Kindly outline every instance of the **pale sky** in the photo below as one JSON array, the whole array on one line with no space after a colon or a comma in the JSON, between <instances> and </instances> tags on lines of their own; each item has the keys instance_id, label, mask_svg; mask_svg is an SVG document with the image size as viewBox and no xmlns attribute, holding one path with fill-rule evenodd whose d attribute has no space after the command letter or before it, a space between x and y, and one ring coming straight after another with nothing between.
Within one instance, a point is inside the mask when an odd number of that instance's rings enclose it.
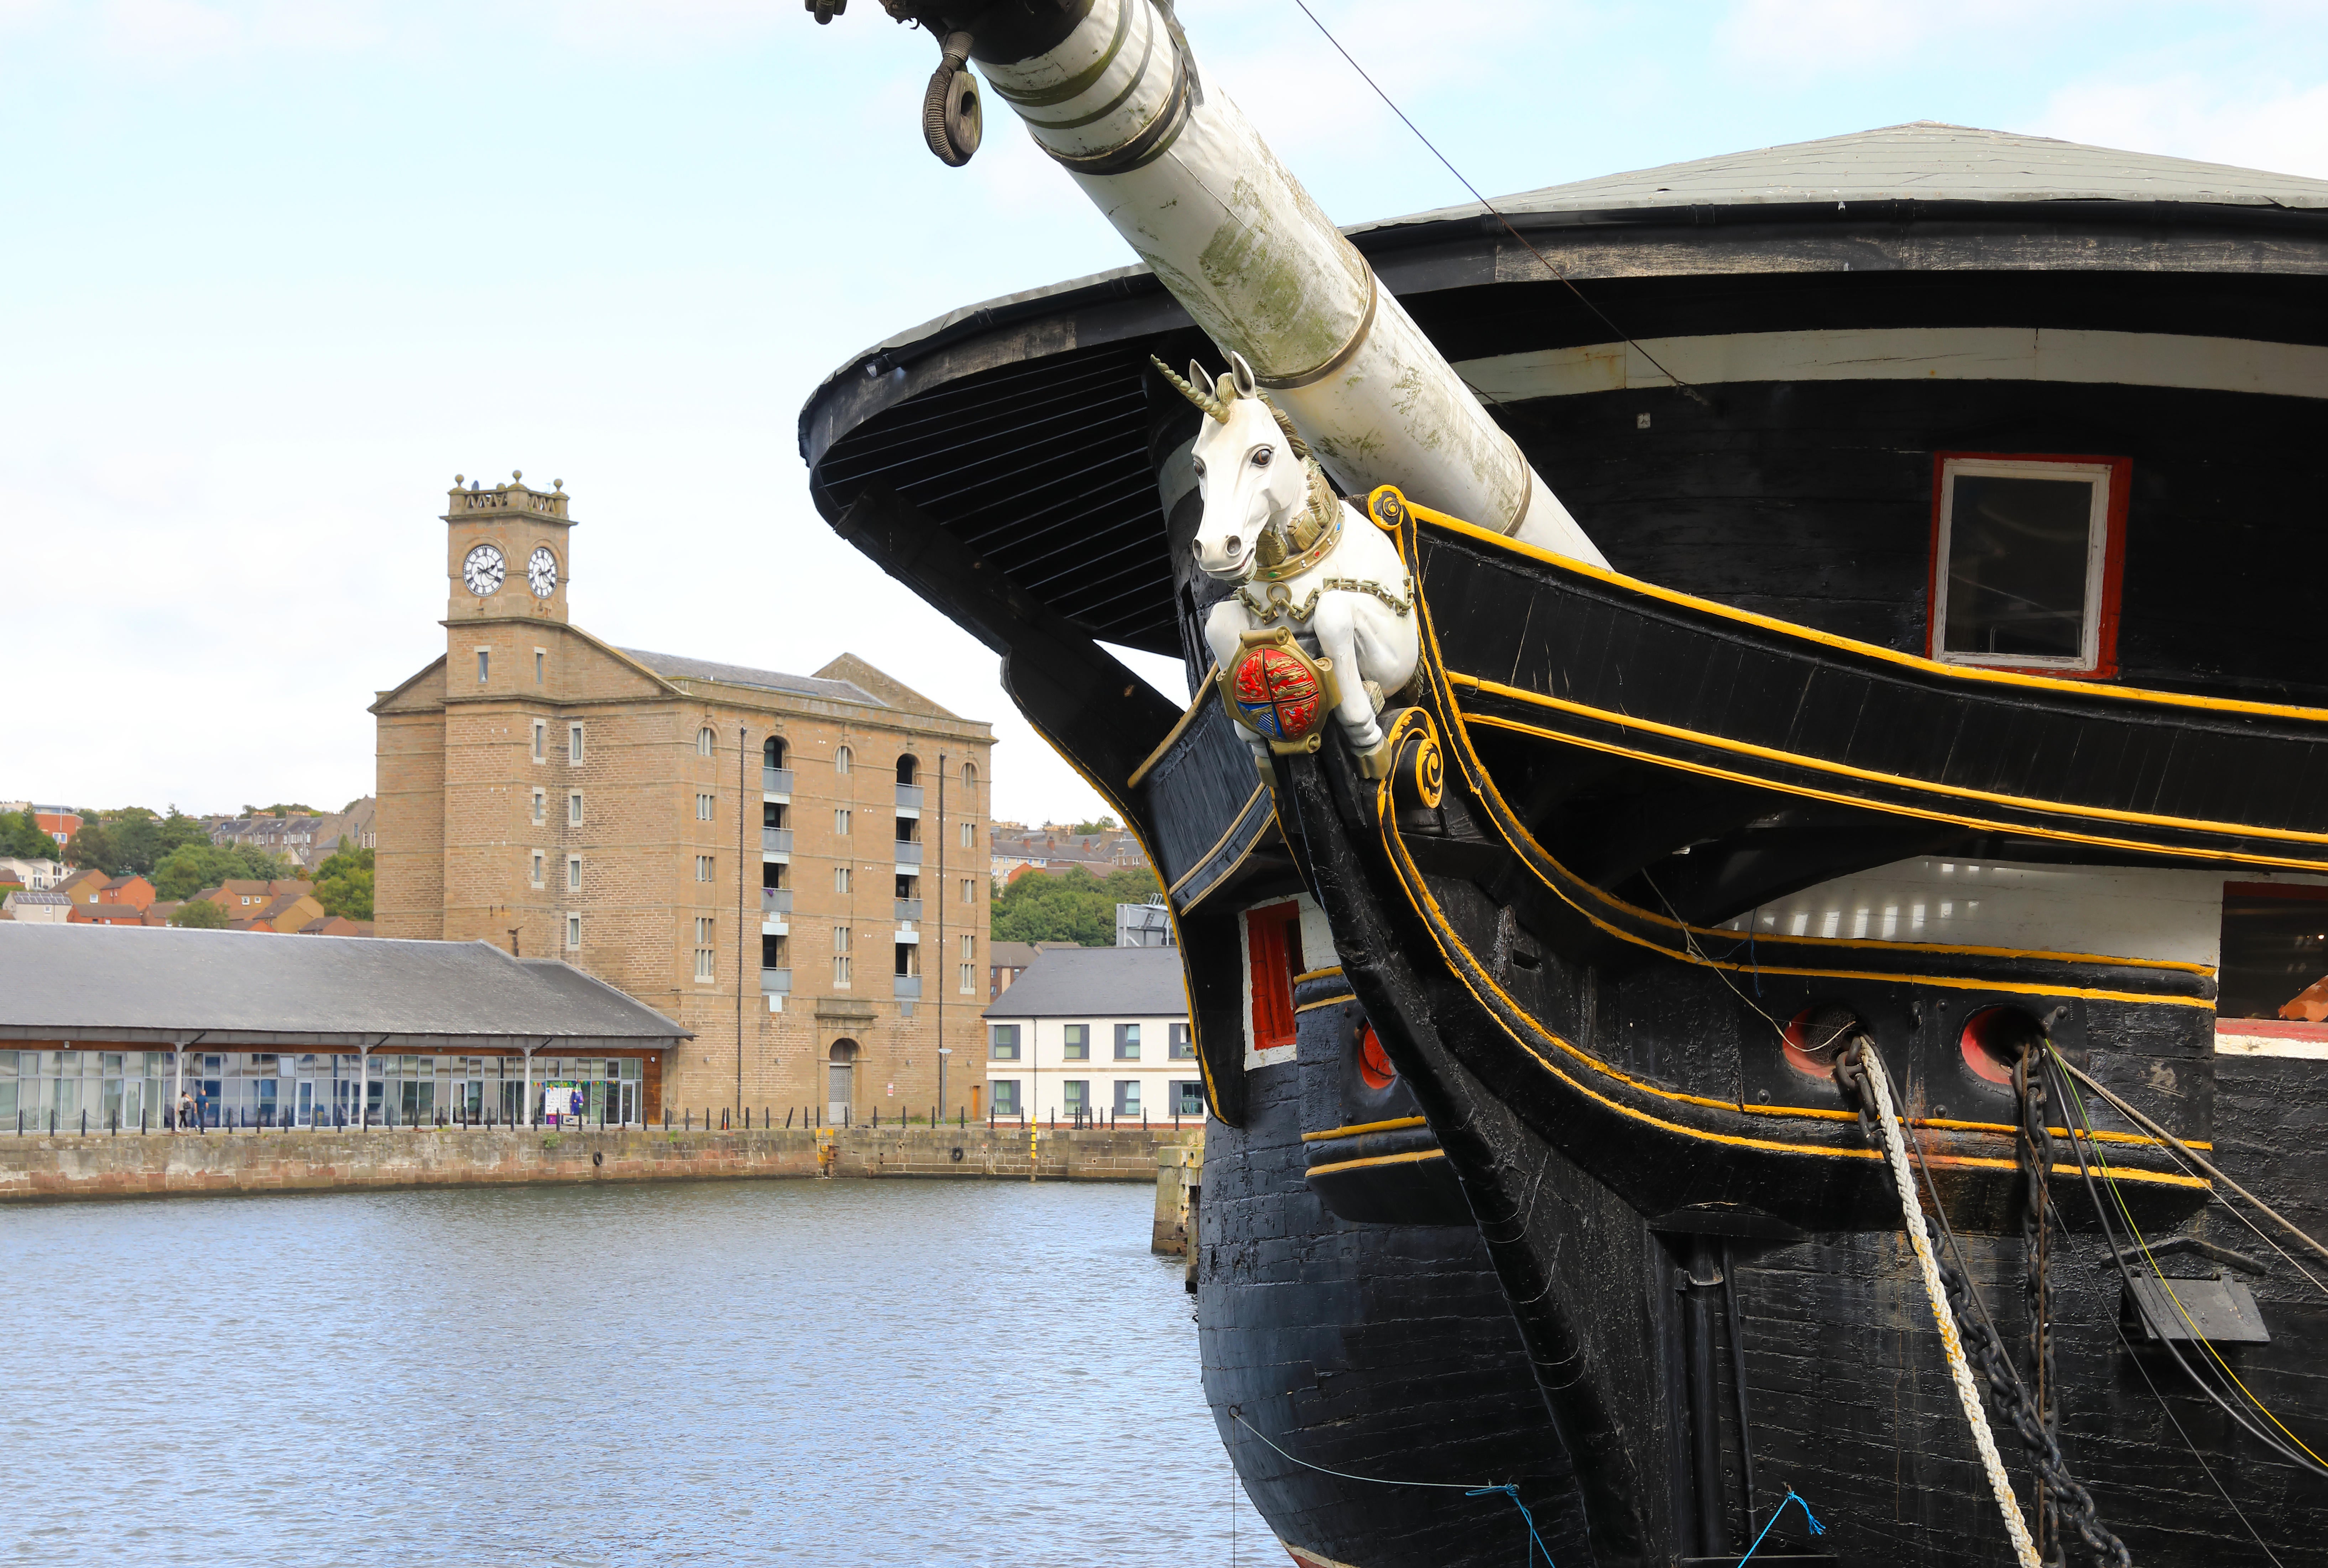
<instances>
[{"instance_id":1,"label":"pale sky","mask_svg":"<svg viewBox=\"0 0 2328 1568\"><path fill-rule=\"evenodd\" d=\"M1097 800L1015 717L987 652L835 539L808 500L794 420L813 387L857 350L952 307L1132 259L1083 199L1004 117L968 169L947 171L920 146L917 102L936 51L863 0L824 29L787 0L0 0L0 798L217 810L290 798L332 808L373 788L372 698L443 651L443 496L453 477L562 479L574 499L573 618L615 643L803 673L852 650L960 713L995 722L997 814L1036 820L1088 815ZM1754 0L1665 5L1311 0L1345 42L1477 185L1491 193L1917 119L1938 119L2328 178L2328 3L2181 5L1979 0ZM1357 81L1290 0L1179 0L1207 81L1230 92L1339 222L1454 203L1463 193Z\"/></svg>"}]
</instances>

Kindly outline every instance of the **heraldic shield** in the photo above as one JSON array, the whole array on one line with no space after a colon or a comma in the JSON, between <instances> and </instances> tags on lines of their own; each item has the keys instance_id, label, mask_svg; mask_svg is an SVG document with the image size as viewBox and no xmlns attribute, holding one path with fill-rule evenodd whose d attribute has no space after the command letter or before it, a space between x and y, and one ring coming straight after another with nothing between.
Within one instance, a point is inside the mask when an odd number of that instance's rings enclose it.
<instances>
[{"instance_id":1,"label":"heraldic shield","mask_svg":"<svg viewBox=\"0 0 2328 1568\"><path fill-rule=\"evenodd\" d=\"M1320 742L1323 720L1339 699L1330 660L1309 656L1286 629L1247 632L1223 687L1234 718L1269 742L1274 751L1314 751Z\"/></svg>"}]
</instances>

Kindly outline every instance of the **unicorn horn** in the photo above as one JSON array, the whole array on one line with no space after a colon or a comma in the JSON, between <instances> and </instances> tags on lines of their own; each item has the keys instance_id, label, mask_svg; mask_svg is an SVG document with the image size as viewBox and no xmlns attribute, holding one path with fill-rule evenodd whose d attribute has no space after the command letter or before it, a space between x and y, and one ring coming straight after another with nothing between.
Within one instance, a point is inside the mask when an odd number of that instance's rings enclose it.
<instances>
[{"instance_id":1,"label":"unicorn horn","mask_svg":"<svg viewBox=\"0 0 2328 1568\"><path fill-rule=\"evenodd\" d=\"M1225 405L1216 397L1178 375L1155 356L1150 355L1151 362L1164 378L1189 401L1217 421L1226 424L1229 414ZM1201 378L1201 370L1192 363L1191 372Z\"/></svg>"}]
</instances>

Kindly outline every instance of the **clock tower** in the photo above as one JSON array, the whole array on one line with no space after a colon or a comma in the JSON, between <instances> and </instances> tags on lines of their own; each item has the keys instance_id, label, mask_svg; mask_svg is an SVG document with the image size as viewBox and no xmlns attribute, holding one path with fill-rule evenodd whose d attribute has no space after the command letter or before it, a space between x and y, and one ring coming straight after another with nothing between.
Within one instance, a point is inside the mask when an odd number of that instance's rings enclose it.
<instances>
[{"instance_id":1,"label":"clock tower","mask_svg":"<svg viewBox=\"0 0 2328 1568\"><path fill-rule=\"evenodd\" d=\"M547 493L523 485L521 471L512 473L512 482L487 487L457 475L448 496L448 623L512 619L563 623L568 620L569 501L559 480Z\"/></svg>"}]
</instances>

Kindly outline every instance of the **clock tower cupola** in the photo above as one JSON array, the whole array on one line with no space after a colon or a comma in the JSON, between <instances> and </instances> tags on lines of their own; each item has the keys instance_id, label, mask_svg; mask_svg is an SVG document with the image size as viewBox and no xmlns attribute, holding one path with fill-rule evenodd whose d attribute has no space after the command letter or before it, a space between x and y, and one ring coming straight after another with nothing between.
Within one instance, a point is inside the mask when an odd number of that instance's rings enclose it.
<instances>
[{"instance_id":1,"label":"clock tower cupola","mask_svg":"<svg viewBox=\"0 0 2328 1568\"><path fill-rule=\"evenodd\" d=\"M573 526L561 481L553 481L549 492L529 488L517 470L509 482L488 487L457 475L448 496L448 622L512 619L564 623L568 619L568 537Z\"/></svg>"}]
</instances>

